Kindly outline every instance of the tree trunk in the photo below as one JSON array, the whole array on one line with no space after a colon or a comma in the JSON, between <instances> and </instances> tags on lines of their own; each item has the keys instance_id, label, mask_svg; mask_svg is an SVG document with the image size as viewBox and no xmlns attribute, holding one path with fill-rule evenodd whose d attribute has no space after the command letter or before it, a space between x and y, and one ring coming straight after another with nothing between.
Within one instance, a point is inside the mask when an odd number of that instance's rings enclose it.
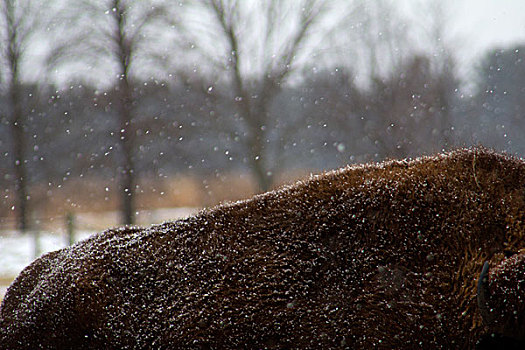
<instances>
[{"instance_id":1,"label":"tree trunk","mask_svg":"<svg viewBox=\"0 0 525 350\"><path fill-rule=\"evenodd\" d=\"M5 21L7 34L6 47L6 68L4 73L7 77L8 87L8 91L11 135L13 144L12 146L14 161L15 185L16 201L17 229L23 232L28 229L27 214L27 173L25 159L26 151L24 125L19 76L19 68L21 53L21 45L18 39L20 35L17 19L15 13L16 2L12 1L5 1L2 8L3 11L2 16Z\"/></svg>"},{"instance_id":2,"label":"tree trunk","mask_svg":"<svg viewBox=\"0 0 525 350\"><path fill-rule=\"evenodd\" d=\"M133 225L135 221L134 192L135 190L135 171L133 157L135 138L132 122L133 106L132 107L133 99L131 88L129 82L129 70L131 62L132 52L131 42L127 39L125 26L128 9L126 3L123 3L119 0L113 0L112 6L115 22L115 35L113 37L118 48L117 55L120 70L118 87L119 99L118 107L119 119L119 140L120 148L122 153L121 157L120 190L121 199L122 221L123 225Z\"/></svg>"},{"instance_id":3,"label":"tree trunk","mask_svg":"<svg viewBox=\"0 0 525 350\"><path fill-rule=\"evenodd\" d=\"M135 189L135 173L133 157L134 139L132 124L132 113L131 106L132 100L130 88L126 76L123 76L120 86L120 91L121 97L119 103L119 121L120 127L119 136L119 141L122 154L121 158L120 189L121 202L122 222L125 225L133 225L135 221L134 191Z\"/></svg>"},{"instance_id":4,"label":"tree trunk","mask_svg":"<svg viewBox=\"0 0 525 350\"><path fill-rule=\"evenodd\" d=\"M259 159L252 161L252 171L255 176L256 181L260 192L265 192L269 191L272 187L273 183L273 174L265 169L267 168L263 164L263 159L259 158Z\"/></svg>"},{"instance_id":5,"label":"tree trunk","mask_svg":"<svg viewBox=\"0 0 525 350\"><path fill-rule=\"evenodd\" d=\"M12 83L10 90L11 108L11 131L13 146L14 165L15 179L15 183L17 223L17 229L24 233L28 229L27 214L27 178L26 165L24 160L26 151L25 148L24 131L22 111L18 89L19 89L16 83Z\"/></svg>"},{"instance_id":6,"label":"tree trunk","mask_svg":"<svg viewBox=\"0 0 525 350\"><path fill-rule=\"evenodd\" d=\"M270 166L268 163L268 152L265 146L267 136L265 131L264 131L260 122L257 122L259 116L252 114L250 123L251 133L249 137L248 143L250 159L250 167L258 186L258 190L261 192L266 192L270 190L273 184L273 174Z\"/></svg>"}]
</instances>

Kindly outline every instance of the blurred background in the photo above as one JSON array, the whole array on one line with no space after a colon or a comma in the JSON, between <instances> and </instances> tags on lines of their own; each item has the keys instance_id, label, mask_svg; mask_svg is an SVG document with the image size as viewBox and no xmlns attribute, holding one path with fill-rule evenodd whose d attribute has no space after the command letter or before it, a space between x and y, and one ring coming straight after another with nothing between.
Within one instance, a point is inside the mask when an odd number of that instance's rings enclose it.
<instances>
[{"instance_id":1,"label":"blurred background","mask_svg":"<svg viewBox=\"0 0 525 350\"><path fill-rule=\"evenodd\" d=\"M123 0L0 0L0 284L7 284L34 257L106 228L123 224L149 224L188 215L203 207L245 198L313 173L354 163L415 156L479 144L524 157L525 143L525 1L447 0L238 0L137 1Z\"/></svg>"}]
</instances>

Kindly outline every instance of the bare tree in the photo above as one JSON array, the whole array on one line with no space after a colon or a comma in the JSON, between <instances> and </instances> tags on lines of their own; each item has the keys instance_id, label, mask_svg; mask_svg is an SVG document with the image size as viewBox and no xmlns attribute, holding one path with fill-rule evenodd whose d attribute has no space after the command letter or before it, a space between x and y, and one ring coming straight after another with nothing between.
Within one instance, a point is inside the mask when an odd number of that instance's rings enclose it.
<instances>
[{"instance_id":1,"label":"bare tree","mask_svg":"<svg viewBox=\"0 0 525 350\"><path fill-rule=\"evenodd\" d=\"M138 2L129 0L80 0L76 6L68 6L65 16L68 20L64 22L77 28L62 44L57 46L50 61L51 66L63 64L75 65L81 62L87 67L92 67L98 84L106 85L111 84L118 98L114 103L118 129L115 133L120 154L118 173L120 180L119 192L121 197L122 223L133 224L135 213L134 195L136 188L134 154L136 147L136 129L134 123L134 118L136 99L134 95L133 76L146 73L141 68L163 67L166 56L165 45L159 43L163 38L159 33L167 33L166 29L173 28L173 21L167 8L160 2L152 0Z\"/></svg>"},{"instance_id":2,"label":"bare tree","mask_svg":"<svg viewBox=\"0 0 525 350\"><path fill-rule=\"evenodd\" d=\"M475 84L475 95L471 119L473 124L471 134L475 135L479 142L489 146L513 152L525 153L525 141L523 137L525 130L525 45L517 45L487 50L477 65L474 78Z\"/></svg>"},{"instance_id":3,"label":"bare tree","mask_svg":"<svg viewBox=\"0 0 525 350\"><path fill-rule=\"evenodd\" d=\"M399 12L397 2L390 0L379 0L371 2L364 0L355 0L352 5L352 9L345 23L346 28L341 28L341 32L345 31L344 35L339 36L339 45L344 48L343 62L357 72L361 82L368 86L380 81L389 77L392 71L405 64L408 57L412 55L414 49L408 39L409 27L407 21Z\"/></svg>"},{"instance_id":4,"label":"bare tree","mask_svg":"<svg viewBox=\"0 0 525 350\"><path fill-rule=\"evenodd\" d=\"M343 38L344 47L354 47L353 52L357 60L345 62L356 71L361 85L367 91L359 109L363 122L363 130L373 142L377 157L405 157L419 152L440 149L451 144L451 104L455 86L457 82L454 78L454 63L448 47L444 41L444 28L443 9L437 1L426 5L428 10L423 15L413 16L419 20L412 20L397 10L398 4L393 0L363 1L356 0L354 13L347 23L348 36Z\"/></svg>"},{"instance_id":5,"label":"bare tree","mask_svg":"<svg viewBox=\"0 0 525 350\"><path fill-rule=\"evenodd\" d=\"M287 128L278 129L274 127L277 123L272 115L272 105L282 86L289 81L297 69L301 60L305 60L317 48L312 32L316 28L317 39L326 30L318 25L327 11L327 2L311 0L296 1L292 2L279 0L250 2L231 0L197 0L193 2L196 13L207 14L206 21L212 21L205 26L196 26L188 28L186 35L188 41L198 54L199 66L204 62L211 62L210 70L220 71L232 87L232 98L236 111L236 138L239 139L245 152L245 161L252 172L261 191L266 191L271 187L274 175L279 168L277 157L282 144L286 141Z\"/></svg>"},{"instance_id":6,"label":"bare tree","mask_svg":"<svg viewBox=\"0 0 525 350\"><path fill-rule=\"evenodd\" d=\"M11 143L16 197L17 228L22 232L28 230L28 183L26 133L27 123L22 93L23 88L22 77L24 68L23 63L27 60L33 37L42 23L42 15L37 15L38 5L31 1L2 0L0 9L1 33L1 50L0 55L1 65L2 88L7 98L7 109L11 139Z\"/></svg>"},{"instance_id":7,"label":"bare tree","mask_svg":"<svg viewBox=\"0 0 525 350\"><path fill-rule=\"evenodd\" d=\"M439 140L441 148L449 148L453 146L457 143L455 132L453 113L452 109L456 102L458 88L460 84L458 77L456 60L453 54L453 46L454 39L447 37L446 28L450 27L449 23L450 15L445 8L443 2L435 0L427 4L428 8L427 15L424 22L419 27L427 29L426 42L430 46L429 50L431 54L431 68L435 78L433 83L435 120L437 123L436 128L440 138Z\"/></svg>"},{"instance_id":8,"label":"bare tree","mask_svg":"<svg viewBox=\"0 0 525 350\"><path fill-rule=\"evenodd\" d=\"M356 0L346 4L353 9L347 12L346 19L339 28L339 35L332 38L339 62L348 71L355 73L355 81L361 92L361 96L354 101L354 111L353 116L359 118L360 125L358 133L366 135L368 152L373 152L377 158L398 155L400 151L398 142L398 124L396 120L396 112L401 110L399 97L403 94L402 88L390 85L404 79L398 76L409 63L413 50L408 39L409 28L406 22L397 9L397 4L390 0L380 0L374 1ZM355 120L346 120L347 124L356 132ZM349 152L358 152L359 147L354 146ZM363 139L363 135L356 135L355 139Z\"/></svg>"}]
</instances>

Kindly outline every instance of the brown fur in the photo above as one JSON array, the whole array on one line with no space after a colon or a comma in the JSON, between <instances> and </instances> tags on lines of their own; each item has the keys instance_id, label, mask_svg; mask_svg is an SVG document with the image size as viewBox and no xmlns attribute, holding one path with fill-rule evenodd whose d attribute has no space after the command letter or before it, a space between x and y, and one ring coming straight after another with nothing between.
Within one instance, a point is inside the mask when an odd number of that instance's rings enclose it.
<instances>
[{"instance_id":1,"label":"brown fur","mask_svg":"<svg viewBox=\"0 0 525 350\"><path fill-rule=\"evenodd\" d=\"M489 304L491 314L489 328L494 332L504 336L518 339L525 340L525 251L505 260L490 272L490 284L489 289L490 293Z\"/></svg>"},{"instance_id":2,"label":"brown fur","mask_svg":"<svg viewBox=\"0 0 525 350\"><path fill-rule=\"evenodd\" d=\"M132 228L108 231L71 247L43 256L23 271L9 289L0 310L0 349L65 348L232 348L471 348L484 333L501 330L482 323L476 304L476 283L484 261L489 260L491 268L491 290L496 301L502 283L493 277L506 273L503 251L525 249L525 161L477 148L408 161L396 161L347 167L244 201L216 207L184 220L170 222L144 229ZM511 286L525 271L523 263L510 280ZM525 297L522 288L511 301L517 303ZM499 310L507 310L504 302L492 301ZM523 320L525 308L518 306L519 317Z\"/></svg>"}]
</instances>

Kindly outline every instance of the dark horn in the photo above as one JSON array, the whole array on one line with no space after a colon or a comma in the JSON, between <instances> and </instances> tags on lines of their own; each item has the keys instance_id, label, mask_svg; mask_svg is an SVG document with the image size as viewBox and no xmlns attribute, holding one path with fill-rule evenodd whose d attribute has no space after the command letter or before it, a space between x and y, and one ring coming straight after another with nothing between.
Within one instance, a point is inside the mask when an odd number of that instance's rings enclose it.
<instances>
[{"instance_id":1,"label":"dark horn","mask_svg":"<svg viewBox=\"0 0 525 350\"><path fill-rule=\"evenodd\" d=\"M489 263L485 262L478 280L477 289L477 302L483 321L486 325L490 324L492 320L492 316L490 310L489 304L490 292L488 286L488 277Z\"/></svg>"}]
</instances>

